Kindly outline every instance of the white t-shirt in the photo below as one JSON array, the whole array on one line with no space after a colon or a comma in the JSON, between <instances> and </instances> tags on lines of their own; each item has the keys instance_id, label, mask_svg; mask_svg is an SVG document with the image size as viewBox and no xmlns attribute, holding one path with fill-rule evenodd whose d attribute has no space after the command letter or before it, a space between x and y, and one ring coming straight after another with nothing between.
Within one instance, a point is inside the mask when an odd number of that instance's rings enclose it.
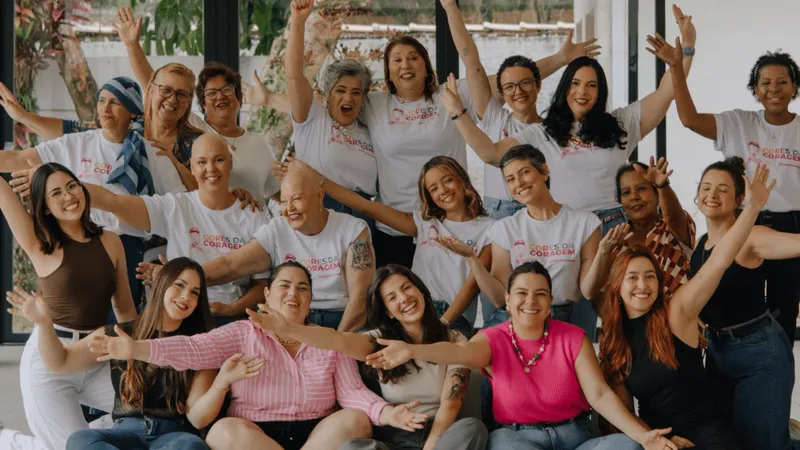
<instances>
[{"instance_id":1,"label":"white t-shirt","mask_svg":"<svg viewBox=\"0 0 800 450\"><path fill-rule=\"evenodd\" d=\"M512 269L528 261L539 261L549 272L552 282L553 305L564 304L569 301L576 302L581 298L580 283L581 249L601 223L595 214L588 211L574 210L564 204L558 214L548 221L539 221L529 217L527 209L523 209L511 216L496 222L489 233L493 242L509 252Z\"/></svg>"},{"instance_id":2,"label":"white t-shirt","mask_svg":"<svg viewBox=\"0 0 800 450\"><path fill-rule=\"evenodd\" d=\"M778 181L764 208L766 210L777 212L800 211L800 116L796 116L793 121L788 124L780 126L771 125L765 120L764 111L746 111L737 109L715 115L717 131L717 139L714 143L715 150L722 152L725 157L739 156L744 159L748 176L752 176L757 164L764 163L770 168L770 176Z\"/></svg>"},{"instance_id":3,"label":"white t-shirt","mask_svg":"<svg viewBox=\"0 0 800 450\"><path fill-rule=\"evenodd\" d=\"M188 257L202 264L241 248L254 238L255 231L269 222L263 212L253 212L248 208L242 209L239 200L225 210L213 210L205 206L199 198L199 190L186 193L160 196L142 196L147 208L151 226L151 233L164 237L168 240L166 258ZM208 288L209 301L231 304L237 301L249 289L250 279L268 278L268 271L248 277L223 285Z\"/></svg>"},{"instance_id":4,"label":"white t-shirt","mask_svg":"<svg viewBox=\"0 0 800 450\"><path fill-rule=\"evenodd\" d=\"M315 98L312 102L310 110L305 122L299 123L292 120L297 158L307 163L326 177L349 189L367 194L371 196L376 195L377 165L369 132L367 128L357 123L356 129L352 133L335 122L323 105Z\"/></svg>"},{"instance_id":5,"label":"white t-shirt","mask_svg":"<svg viewBox=\"0 0 800 450\"><path fill-rule=\"evenodd\" d=\"M404 404L419 400L420 404L411 410L418 414L425 414L430 418L434 417L437 412L441 402L441 396L448 370L465 367L460 365L442 365L419 360L412 360L420 367L419 371L411 367L406 377L396 383L380 383L382 397L391 404ZM450 342L455 343L468 341L459 331L450 330ZM373 337L378 338L382 335L379 330L375 329L364 332Z\"/></svg>"},{"instance_id":6,"label":"white t-shirt","mask_svg":"<svg viewBox=\"0 0 800 450\"><path fill-rule=\"evenodd\" d=\"M493 97L492 97L487 105L483 118L478 124L479 128L495 143L510 136L516 135L520 132L531 125L520 121L513 117L512 112L505 108ZM511 196L501 170L499 168L489 164L485 164L484 171L484 197L505 200L513 200Z\"/></svg>"},{"instance_id":7,"label":"white t-shirt","mask_svg":"<svg viewBox=\"0 0 800 450\"><path fill-rule=\"evenodd\" d=\"M298 262L308 269L312 277L312 289L313 295L311 308L318 309L341 310L345 308L349 299L345 273L346 255L351 244L367 227L366 222L349 215L328 210L329 216L324 229L317 235L309 236L292 229L284 217L277 218L258 230L254 237L268 253L274 267L289 260Z\"/></svg>"},{"instance_id":8,"label":"white t-shirt","mask_svg":"<svg viewBox=\"0 0 800 450\"><path fill-rule=\"evenodd\" d=\"M521 144L529 144L540 149L545 156L550 172L551 193L555 200L574 209L594 211L612 208L621 206L615 199L616 194L615 177L619 167L627 163L630 155L641 139L641 102L637 101L625 107L614 110L611 114L616 118L628 135L622 139L626 142L624 151L618 148L601 148L584 142L577 138L579 123L574 123L572 133L567 147L562 147L552 138L547 133L542 125L529 126L512 137Z\"/></svg>"},{"instance_id":9,"label":"white t-shirt","mask_svg":"<svg viewBox=\"0 0 800 450\"><path fill-rule=\"evenodd\" d=\"M68 168L83 182L102 186L115 194L130 194L123 186L118 184L106 184L106 180L124 144L110 142L103 136L101 128L77 133L66 134L61 137L41 143L35 147L43 163L56 162ZM155 148L146 143L148 162L156 193L160 195L185 192L186 190L177 171L167 156L158 156ZM148 235L123 224L111 213L94 209L90 212L92 219L107 230L119 234L126 234L145 237Z\"/></svg>"},{"instance_id":10,"label":"white t-shirt","mask_svg":"<svg viewBox=\"0 0 800 450\"><path fill-rule=\"evenodd\" d=\"M424 220L420 211L414 211L413 216L417 228L416 249L412 265L413 272L418 275L429 289L434 300L444 300L450 305L459 291L467 281L471 272L467 259L460 256L442 247L434 238L438 236L445 236L456 239L469 245L477 256L483 248L492 243L488 233L493 221L488 217L481 217L465 222L456 222L449 220L440 221L436 219ZM473 301L462 315L473 325L476 318L477 302Z\"/></svg>"},{"instance_id":11,"label":"white t-shirt","mask_svg":"<svg viewBox=\"0 0 800 450\"><path fill-rule=\"evenodd\" d=\"M270 169L275 160L274 154L270 145L264 136L246 130L243 135L236 138L222 137L228 144L232 159L232 169L229 181L230 188L238 188L245 189L258 199L262 201L280 190L280 181L271 174ZM220 135L197 114L193 113L190 116L190 124L206 132Z\"/></svg>"},{"instance_id":12,"label":"white t-shirt","mask_svg":"<svg viewBox=\"0 0 800 450\"><path fill-rule=\"evenodd\" d=\"M369 101L364 104L363 116L370 133L377 161L379 196L383 203L401 211L410 212L421 209L417 184L422 167L433 157L441 155L452 157L467 169L466 142L453 122L441 98L444 87L440 87L433 95L431 102L423 98L413 102L404 102L388 92L369 92ZM465 80L458 80L458 91L470 114L474 117L470 94ZM397 236L402 234L378 222L377 227L383 232Z\"/></svg>"}]
</instances>

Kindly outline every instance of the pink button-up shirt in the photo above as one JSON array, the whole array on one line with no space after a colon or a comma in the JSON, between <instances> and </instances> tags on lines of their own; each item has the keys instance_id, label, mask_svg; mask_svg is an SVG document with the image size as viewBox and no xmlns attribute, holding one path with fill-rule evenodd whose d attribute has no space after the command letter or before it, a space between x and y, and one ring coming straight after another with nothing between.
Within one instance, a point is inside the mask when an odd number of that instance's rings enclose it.
<instances>
[{"instance_id":1,"label":"pink button-up shirt","mask_svg":"<svg viewBox=\"0 0 800 450\"><path fill-rule=\"evenodd\" d=\"M337 401L344 408L356 409L365 412L374 424L379 425L381 411L388 403L365 387L359 375L355 361L337 352L302 345L294 358L280 344L274 334L265 332L246 320L241 320L203 334L191 336L176 336L150 341L150 363L161 366L170 366L178 370L218 369L231 356L240 352L246 356L258 355L267 361L257 376L234 383L231 387L232 401L227 415L242 418L255 422L310 420L330 415Z\"/></svg>"}]
</instances>

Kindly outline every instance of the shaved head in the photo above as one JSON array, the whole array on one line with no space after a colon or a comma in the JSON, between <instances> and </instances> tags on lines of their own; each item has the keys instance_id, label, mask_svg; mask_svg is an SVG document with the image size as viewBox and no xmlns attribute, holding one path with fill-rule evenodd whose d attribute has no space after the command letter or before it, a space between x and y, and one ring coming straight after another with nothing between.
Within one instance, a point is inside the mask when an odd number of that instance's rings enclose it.
<instances>
[{"instance_id":1,"label":"shaved head","mask_svg":"<svg viewBox=\"0 0 800 450\"><path fill-rule=\"evenodd\" d=\"M228 145L224 138L218 135L211 133L204 133L197 138L192 145L192 159L202 156L208 158L220 154L224 154L226 158L230 159L230 154L228 150Z\"/></svg>"},{"instance_id":2,"label":"shaved head","mask_svg":"<svg viewBox=\"0 0 800 450\"><path fill-rule=\"evenodd\" d=\"M327 221L327 213L323 206L324 193L321 187L322 177L310 170L294 168L287 173L282 181L280 193L281 197L281 212L293 229L308 234L316 234L322 229Z\"/></svg>"},{"instance_id":3,"label":"shaved head","mask_svg":"<svg viewBox=\"0 0 800 450\"><path fill-rule=\"evenodd\" d=\"M212 133L204 133L195 140L192 146L191 164L190 169L201 190L210 189L228 194L230 175L233 163L231 154L228 149L228 145L224 138Z\"/></svg>"}]
</instances>

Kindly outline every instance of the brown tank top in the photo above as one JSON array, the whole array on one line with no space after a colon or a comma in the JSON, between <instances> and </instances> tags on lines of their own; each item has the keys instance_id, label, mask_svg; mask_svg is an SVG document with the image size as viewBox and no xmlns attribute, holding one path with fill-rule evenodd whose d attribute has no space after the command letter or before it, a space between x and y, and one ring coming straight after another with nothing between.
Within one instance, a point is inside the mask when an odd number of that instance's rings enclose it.
<instances>
[{"instance_id":1,"label":"brown tank top","mask_svg":"<svg viewBox=\"0 0 800 450\"><path fill-rule=\"evenodd\" d=\"M112 298L116 290L116 270L99 236L86 243L68 240L63 248L63 259L61 265L51 274L39 279L40 290L51 311L53 322L58 325L80 331L91 331L107 324Z\"/></svg>"}]
</instances>

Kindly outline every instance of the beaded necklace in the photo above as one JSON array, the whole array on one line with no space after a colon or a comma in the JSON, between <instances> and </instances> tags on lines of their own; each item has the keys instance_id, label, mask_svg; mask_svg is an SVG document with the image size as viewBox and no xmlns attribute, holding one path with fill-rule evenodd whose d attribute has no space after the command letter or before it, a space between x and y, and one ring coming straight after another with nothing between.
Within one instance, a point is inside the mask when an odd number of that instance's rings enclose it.
<instances>
[{"instance_id":1,"label":"beaded necklace","mask_svg":"<svg viewBox=\"0 0 800 450\"><path fill-rule=\"evenodd\" d=\"M537 361L541 356L546 346L548 339L548 326L549 320L546 320L544 327L543 342L538 352L526 363L522 354L519 346L517 343L516 336L511 321L509 321L509 328L512 344L513 347L523 366L525 373L531 373L531 366L535 366Z\"/></svg>"}]
</instances>

